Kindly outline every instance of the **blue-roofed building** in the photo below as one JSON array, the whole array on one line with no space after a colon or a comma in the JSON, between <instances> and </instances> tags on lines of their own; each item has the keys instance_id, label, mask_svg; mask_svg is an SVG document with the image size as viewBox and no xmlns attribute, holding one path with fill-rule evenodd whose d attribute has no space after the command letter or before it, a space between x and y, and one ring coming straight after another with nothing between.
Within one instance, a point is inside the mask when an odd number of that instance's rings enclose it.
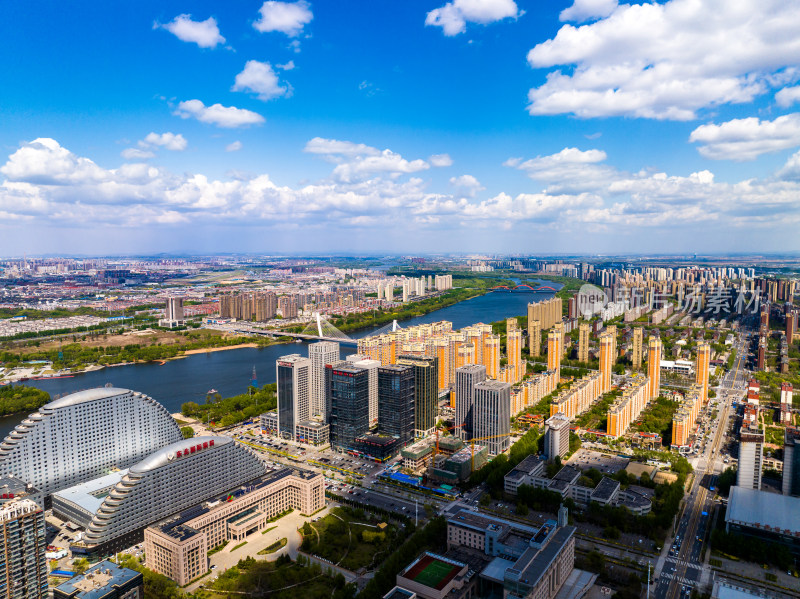
<instances>
[{"instance_id":1,"label":"blue-roofed building","mask_svg":"<svg viewBox=\"0 0 800 599\"><path fill-rule=\"evenodd\" d=\"M53 591L53 599L141 599L143 595L143 574L134 570L121 567L111 561L105 560L88 569L85 573L74 577L56 587Z\"/></svg>"}]
</instances>

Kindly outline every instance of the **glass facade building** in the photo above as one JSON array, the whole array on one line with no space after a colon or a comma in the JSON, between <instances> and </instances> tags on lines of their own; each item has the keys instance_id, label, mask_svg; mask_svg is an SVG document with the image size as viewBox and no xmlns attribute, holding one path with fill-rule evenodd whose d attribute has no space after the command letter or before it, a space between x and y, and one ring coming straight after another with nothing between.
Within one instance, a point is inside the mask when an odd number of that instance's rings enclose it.
<instances>
[{"instance_id":1,"label":"glass facade building","mask_svg":"<svg viewBox=\"0 0 800 599\"><path fill-rule=\"evenodd\" d=\"M397 438L396 449L404 447L413 441L415 426L415 375L413 366L393 365L378 368L378 422L379 430L383 433Z\"/></svg>"},{"instance_id":2,"label":"glass facade building","mask_svg":"<svg viewBox=\"0 0 800 599\"><path fill-rule=\"evenodd\" d=\"M369 371L349 364L336 367L328 366L327 382L331 408L330 415L330 440L332 448L351 449L355 447L355 442L357 438L367 433L369 429Z\"/></svg>"}]
</instances>

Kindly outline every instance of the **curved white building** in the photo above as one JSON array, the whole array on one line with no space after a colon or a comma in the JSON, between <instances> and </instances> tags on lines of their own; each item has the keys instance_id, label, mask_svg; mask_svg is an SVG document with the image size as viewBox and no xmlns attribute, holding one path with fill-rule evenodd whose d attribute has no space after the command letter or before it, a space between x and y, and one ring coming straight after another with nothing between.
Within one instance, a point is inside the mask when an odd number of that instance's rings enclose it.
<instances>
[{"instance_id":1,"label":"curved white building","mask_svg":"<svg viewBox=\"0 0 800 599\"><path fill-rule=\"evenodd\" d=\"M10 433L0 445L0 476L14 476L34 486L46 497L56 491L108 474L114 468L123 469L137 462L161 447L180 440L182 436L178 425L162 405L146 394L126 389L105 387L80 391L52 401L29 416Z\"/></svg>"},{"instance_id":2,"label":"curved white building","mask_svg":"<svg viewBox=\"0 0 800 599\"><path fill-rule=\"evenodd\" d=\"M215 496L233 489L265 474L265 466L252 450L226 436L205 436L179 441L161 449L131 467L126 475L111 490L95 513L85 534L83 550L89 553L104 553L128 547L143 540L144 527ZM80 551L81 547L73 547L73 551Z\"/></svg>"}]
</instances>

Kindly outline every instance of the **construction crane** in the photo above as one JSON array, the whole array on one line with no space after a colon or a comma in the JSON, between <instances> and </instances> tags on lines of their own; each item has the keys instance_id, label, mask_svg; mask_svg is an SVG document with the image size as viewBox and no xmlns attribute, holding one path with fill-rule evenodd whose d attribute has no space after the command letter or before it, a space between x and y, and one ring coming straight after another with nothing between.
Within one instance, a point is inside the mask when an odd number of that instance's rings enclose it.
<instances>
[{"instance_id":1,"label":"construction crane","mask_svg":"<svg viewBox=\"0 0 800 599\"><path fill-rule=\"evenodd\" d=\"M502 435L497 435L474 438L470 440L471 452L471 473L474 472L474 446L476 441L480 441L504 437L507 438L510 436L507 434L500 434Z\"/></svg>"},{"instance_id":2,"label":"construction crane","mask_svg":"<svg viewBox=\"0 0 800 599\"><path fill-rule=\"evenodd\" d=\"M437 426L435 429L436 439L433 451L431 457L431 467L435 466L435 460L436 456L440 453L439 444L439 432L440 428ZM460 424L449 427L442 427L444 430L449 431L464 426L464 424Z\"/></svg>"}]
</instances>

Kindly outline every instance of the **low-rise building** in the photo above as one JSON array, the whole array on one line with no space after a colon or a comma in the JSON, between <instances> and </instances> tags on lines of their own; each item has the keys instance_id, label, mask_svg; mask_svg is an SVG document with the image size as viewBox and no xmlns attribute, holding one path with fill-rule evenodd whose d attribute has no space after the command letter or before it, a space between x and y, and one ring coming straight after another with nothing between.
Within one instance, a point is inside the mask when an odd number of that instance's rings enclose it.
<instances>
[{"instance_id":1,"label":"low-rise building","mask_svg":"<svg viewBox=\"0 0 800 599\"><path fill-rule=\"evenodd\" d=\"M636 515L645 515L652 510L652 502L643 488L639 487L621 490L620 483L608 477L603 477L595 488L578 484L582 472L572 466L565 466L552 478L543 477L543 467L534 462L535 456L529 456L503 478L506 492L515 496L522 484L559 493L565 499L569 498L581 506L587 506L592 502L619 507L624 507Z\"/></svg>"},{"instance_id":2,"label":"low-rise building","mask_svg":"<svg viewBox=\"0 0 800 599\"><path fill-rule=\"evenodd\" d=\"M746 487L732 486L725 518L726 530L755 538L761 541L767 540L780 543L786 546L796 555L800 555L800 498L758 490Z\"/></svg>"},{"instance_id":3,"label":"low-rise building","mask_svg":"<svg viewBox=\"0 0 800 599\"><path fill-rule=\"evenodd\" d=\"M493 559L480 574L481 578L493 582L502 587L504 597L512 599L534 598L539 599L553 599L574 568L575 527L566 525L566 509L562 508L558 521L550 520L539 527L532 527L462 509L448 519L447 541L448 549L456 547L466 547L481 551Z\"/></svg>"},{"instance_id":4,"label":"low-rise building","mask_svg":"<svg viewBox=\"0 0 800 599\"><path fill-rule=\"evenodd\" d=\"M90 568L82 574L62 583L53 589L53 599L140 599L144 597L143 580L143 574L134 570L121 567L107 559Z\"/></svg>"},{"instance_id":5,"label":"low-rise building","mask_svg":"<svg viewBox=\"0 0 800 599\"><path fill-rule=\"evenodd\" d=\"M272 518L291 509L297 509L304 515L314 514L325 506L323 476L319 473L298 469L285 468L260 478L230 492L190 508L145 529L144 536L148 567L182 584L195 578L207 570L207 551L227 541L240 543L249 535L265 529Z\"/></svg>"},{"instance_id":6,"label":"low-rise building","mask_svg":"<svg viewBox=\"0 0 800 599\"><path fill-rule=\"evenodd\" d=\"M535 455L529 455L518 464L508 473L504 476L504 488L505 492L511 495L516 495L520 485L532 485L531 479L535 477L541 477L544 470L545 463Z\"/></svg>"},{"instance_id":7,"label":"low-rise building","mask_svg":"<svg viewBox=\"0 0 800 599\"><path fill-rule=\"evenodd\" d=\"M469 571L469 565L431 552L425 552L396 576L397 587L409 593L406 597L418 597L424 599L465 599L472 596L477 578L474 572Z\"/></svg>"}]
</instances>

